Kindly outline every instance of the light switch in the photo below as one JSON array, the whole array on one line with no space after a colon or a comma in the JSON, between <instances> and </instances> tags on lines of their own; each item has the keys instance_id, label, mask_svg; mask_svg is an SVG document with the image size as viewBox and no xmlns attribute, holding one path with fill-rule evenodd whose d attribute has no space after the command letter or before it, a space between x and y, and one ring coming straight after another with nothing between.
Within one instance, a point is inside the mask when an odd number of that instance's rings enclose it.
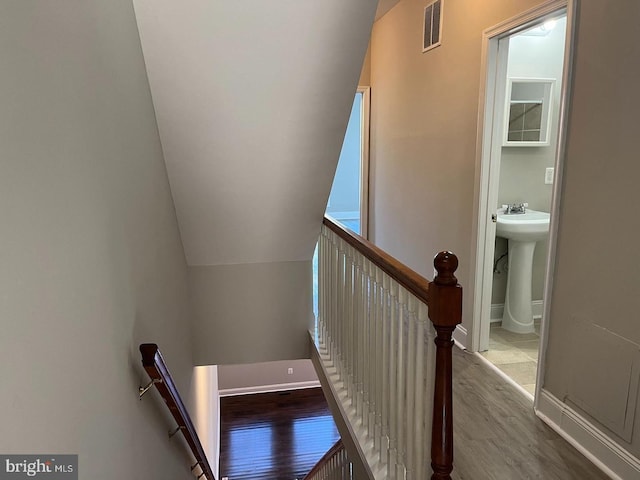
<instances>
[{"instance_id":1,"label":"light switch","mask_svg":"<svg viewBox=\"0 0 640 480\"><path fill-rule=\"evenodd\" d=\"M546 168L545 173L544 183L549 185L553 184L554 178L554 169L555 168L551 167L550 168Z\"/></svg>"}]
</instances>

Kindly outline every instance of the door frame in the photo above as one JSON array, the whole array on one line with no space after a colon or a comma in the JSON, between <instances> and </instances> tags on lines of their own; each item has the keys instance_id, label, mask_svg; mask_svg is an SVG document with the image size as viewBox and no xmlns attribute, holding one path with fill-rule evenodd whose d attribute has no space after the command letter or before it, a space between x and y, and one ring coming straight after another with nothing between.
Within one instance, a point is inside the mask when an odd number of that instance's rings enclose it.
<instances>
[{"instance_id":1,"label":"door frame","mask_svg":"<svg viewBox=\"0 0 640 480\"><path fill-rule=\"evenodd\" d=\"M488 344L491 301L492 271L495 242L495 224L491 221L490 206L497 205L500 155L495 155L497 149L501 148L502 129L493 126L500 124L504 110L501 101L499 109L494 107L496 98L504 98L504 82L497 82L499 61L498 44L500 40L513 35L565 10L567 18L563 73L560 94L559 130L555 156L555 178L552 190L550 231L545 277L543 319L541 333L536 389L536 399L542 384L546 347L548 339L548 325L559 220L559 212L566 140L567 122L575 31L577 0L550 0L482 32L483 33L476 157L476 184L475 207L477 214L474 220L475 244L475 271L473 275L473 302L471 342L471 351L477 351Z\"/></svg>"},{"instance_id":2,"label":"door frame","mask_svg":"<svg viewBox=\"0 0 640 480\"><path fill-rule=\"evenodd\" d=\"M360 235L368 240L369 226L369 180L370 148L370 111L371 87L367 86L357 86L357 93L362 93L361 124L361 140L360 185Z\"/></svg>"},{"instance_id":3,"label":"door frame","mask_svg":"<svg viewBox=\"0 0 640 480\"><path fill-rule=\"evenodd\" d=\"M350 195L357 195L359 205L357 211L360 223L359 235L368 239L369 215L369 175L370 153L370 86L358 86L354 95L350 117L345 132L345 140L351 126L352 116L355 111L355 99L359 99L358 122L359 126L358 137L358 165L357 180L354 175L342 176L342 179L348 178L348 185L347 189ZM356 211L352 209L342 212L327 212L335 184L335 180L338 175L338 170L336 170L325 213L333 217L337 221L341 223L345 220L352 219ZM341 150L336 169L339 167L343 151ZM350 214L344 217L336 213ZM344 139L342 148L344 150Z\"/></svg>"}]
</instances>

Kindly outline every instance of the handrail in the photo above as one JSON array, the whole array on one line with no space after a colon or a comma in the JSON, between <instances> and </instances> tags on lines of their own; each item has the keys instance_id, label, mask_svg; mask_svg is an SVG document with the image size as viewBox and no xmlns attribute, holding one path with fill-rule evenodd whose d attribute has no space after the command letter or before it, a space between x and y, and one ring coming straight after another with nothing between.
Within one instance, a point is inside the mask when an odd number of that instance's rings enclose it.
<instances>
[{"instance_id":1,"label":"handrail","mask_svg":"<svg viewBox=\"0 0 640 480\"><path fill-rule=\"evenodd\" d=\"M453 332L462 319L462 288L458 283L454 274L458 266L458 260L455 254L445 251L438 253L434 259L436 275L433 281L429 281L370 242L335 222L330 217L324 216L323 224L428 306L428 315L436 332L436 355L431 453L432 480L450 480L453 467L452 348L454 343L452 339Z\"/></svg>"},{"instance_id":2,"label":"handrail","mask_svg":"<svg viewBox=\"0 0 640 480\"><path fill-rule=\"evenodd\" d=\"M153 383L165 401L170 411L185 439L189 445L197 463L192 467L192 471L199 464L202 472L198 478L203 476L208 480L216 480L206 457L205 453L194 426L159 349L156 344L149 343L140 345L140 351L142 355L142 364L151 379L150 387ZM146 389L141 388L140 397L145 393Z\"/></svg>"},{"instance_id":3,"label":"handrail","mask_svg":"<svg viewBox=\"0 0 640 480\"><path fill-rule=\"evenodd\" d=\"M425 278L384 251L372 243L343 226L329 216L325 216L323 221L324 225L334 232L341 238L357 250L422 301L428 305L428 291L430 282Z\"/></svg>"},{"instance_id":4,"label":"handrail","mask_svg":"<svg viewBox=\"0 0 640 480\"><path fill-rule=\"evenodd\" d=\"M340 450L345 449L341 439L339 439L323 456L314 466L302 480L312 479L314 475L318 473L324 464L336 454Z\"/></svg>"}]
</instances>

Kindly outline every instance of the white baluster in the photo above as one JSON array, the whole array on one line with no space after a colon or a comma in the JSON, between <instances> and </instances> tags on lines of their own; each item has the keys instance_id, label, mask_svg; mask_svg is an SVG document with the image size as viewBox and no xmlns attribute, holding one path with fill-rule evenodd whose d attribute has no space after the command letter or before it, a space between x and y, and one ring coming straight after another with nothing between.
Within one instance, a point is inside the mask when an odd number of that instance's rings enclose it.
<instances>
[{"instance_id":1,"label":"white baluster","mask_svg":"<svg viewBox=\"0 0 640 480\"><path fill-rule=\"evenodd\" d=\"M415 479L421 479L425 477L425 469L427 460L430 456L425 440L425 410L426 406L425 399L425 326L428 320L427 306L421 301L418 306L418 313L416 333L416 369L415 376L416 380L415 403L414 437L413 446L414 444Z\"/></svg>"},{"instance_id":2,"label":"white baluster","mask_svg":"<svg viewBox=\"0 0 640 480\"><path fill-rule=\"evenodd\" d=\"M391 294L389 336L389 387L388 391L389 405L389 443L388 470L387 474L390 479L396 479L396 464L398 459L397 438L397 400L398 370L398 327L401 308L398 298L399 290L398 283L394 280L390 280L390 290Z\"/></svg>"},{"instance_id":3,"label":"white baluster","mask_svg":"<svg viewBox=\"0 0 640 480\"><path fill-rule=\"evenodd\" d=\"M426 377L425 388L426 394L424 403L425 407L424 413L425 417L424 421L425 427L425 446L427 454L426 460L431 458L430 454L431 444L431 436L433 421L433 393L435 389L435 379L436 347L434 342L436 335L435 330L431 321L425 321L426 340L425 345L426 349L425 354L426 358L425 365L425 379ZM430 469L430 460L426 462Z\"/></svg>"},{"instance_id":4,"label":"white baluster","mask_svg":"<svg viewBox=\"0 0 640 480\"><path fill-rule=\"evenodd\" d=\"M369 291L368 314L370 319L369 324L369 333L368 337L369 341L368 368L369 372L368 379L368 426L369 436L375 439L376 385L376 364L375 360L377 354L376 350L377 326L377 310L376 306L377 298L376 268L374 264L369 261L369 273L368 277L369 281Z\"/></svg>"},{"instance_id":5,"label":"white baluster","mask_svg":"<svg viewBox=\"0 0 640 480\"><path fill-rule=\"evenodd\" d=\"M350 274L351 268L350 264L351 246L345 242L344 247L344 280L343 287L344 291L343 308L343 312L341 320L341 351L342 366L341 371L341 379L346 380L348 376L348 363L350 356L348 339L350 315L350 311L352 299L352 293L349 287L351 283Z\"/></svg>"},{"instance_id":6,"label":"white baluster","mask_svg":"<svg viewBox=\"0 0 640 480\"><path fill-rule=\"evenodd\" d=\"M364 421L365 413L364 394L365 388L366 365L368 360L366 354L366 307L366 280L365 263L366 259L363 257L359 259L360 274L359 278L360 290L360 294L358 307L359 311L359 326L358 330L359 344L359 364L358 387L359 406L358 411L361 422L366 425Z\"/></svg>"},{"instance_id":7,"label":"white baluster","mask_svg":"<svg viewBox=\"0 0 640 480\"><path fill-rule=\"evenodd\" d=\"M325 238L325 246L326 246L324 258L325 284L325 305L323 317L324 319L324 345L326 349L328 346L328 338L330 326L331 304L331 270L330 266L331 252L331 232L327 232L327 236Z\"/></svg>"},{"instance_id":8,"label":"white baluster","mask_svg":"<svg viewBox=\"0 0 640 480\"><path fill-rule=\"evenodd\" d=\"M367 344L366 379L366 423L368 435L371 439L374 433L374 413L375 403L373 398L374 386L374 377L375 372L373 360L375 354L374 349L375 327L374 300L375 302L374 287L374 266L371 261L367 260L367 291L366 314L368 319L366 337Z\"/></svg>"},{"instance_id":9,"label":"white baluster","mask_svg":"<svg viewBox=\"0 0 640 480\"><path fill-rule=\"evenodd\" d=\"M343 357L345 350L342 344L342 335L343 323L346 316L345 313L345 302L346 293L344 288L345 282L345 244L344 240L340 239L338 245L338 271L337 280L339 293L338 298L338 321L335 332L337 349L336 354L336 360L343 361ZM341 371L339 367L337 371Z\"/></svg>"},{"instance_id":10,"label":"white baluster","mask_svg":"<svg viewBox=\"0 0 640 480\"><path fill-rule=\"evenodd\" d=\"M322 284L324 274L322 265L323 251L324 226L323 225L318 241L318 270L317 274L318 288L318 310L315 321L315 330L316 334L314 337L317 344L320 337L318 335L322 330L322 315L324 307L323 305L324 287L323 282Z\"/></svg>"},{"instance_id":11,"label":"white baluster","mask_svg":"<svg viewBox=\"0 0 640 480\"><path fill-rule=\"evenodd\" d=\"M325 228L323 225L319 239L318 256L318 301L317 330L321 340L323 331L325 306L324 303L325 291L324 280L326 275L323 262L325 255Z\"/></svg>"},{"instance_id":12,"label":"white baluster","mask_svg":"<svg viewBox=\"0 0 640 480\"><path fill-rule=\"evenodd\" d=\"M382 431L383 377L383 332L385 295L383 287L383 271L379 268L375 268L376 299L375 309L376 321L376 337L373 361L375 364L375 414L374 445L379 456L382 450Z\"/></svg>"},{"instance_id":13,"label":"white baluster","mask_svg":"<svg viewBox=\"0 0 640 480\"><path fill-rule=\"evenodd\" d=\"M334 241L332 262L333 270L332 282L334 286L333 315L333 319L331 336L332 342L332 353L331 357L334 363L337 361L338 350L337 341L337 334L340 317L340 313L339 312L341 291L339 277L339 246L341 239L337 236L335 236Z\"/></svg>"},{"instance_id":14,"label":"white baluster","mask_svg":"<svg viewBox=\"0 0 640 480\"><path fill-rule=\"evenodd\" d=\"M396 423L397 449L397 455L398 457L396 474L398 478L404 478L405 472L405 441L404 432L406 428L405 408L406 368L407 361L406 356L406 342L407 300L407 293L404 288L400 288L399 293L399 306L400 310L397 328L397 347L398 351L397 370L397 380L396 401L397 409L396 413L397 417Z\"/></svg>"},{"instance_id":15,"label":"white baluster","mask_svg":"<svg viewBox=\"0 0 640 480\"><path fill-rule=\"evenodd\" d=\"M390 284L390 278L385 273L382 276L383 302L382 317L382 349L381 351L382 375L381 396L382 394L381 415L383 443L381 451L381 455L387 455L389 447L389 404L390 374L389 369L390 335L389 331L391 320L391 314L390 307L391 303Z\"/></svg>"},{"instance_id":16,"label":"white baluster","mask_svg":"<svg viewBox=\"0 0 640 480\"><path fill-rule=\"evenodd\" d=\"M368 439L373 441L375 454L383 461L387 461L387 478L401 480L422 479L427 477L430 442L435 360L434 331L428 318L426 305L419 300L335 233L323 226L319 241L318 317L317 322L318 339L324 347L345 386L347 397L355 408L356 417ZM327 478L352 478L350 464L342 452L326 463Z\"/></svg>"},{"instance_id":17,"label":"white baluster","mask_svg":"<svg viewBox=\"0 0 640 480\"><path fill-rule=\"evenodd\" d=\"M331 249L331 232L327 231L324 240L325 245L323 262L324 268L324 275L325 293L323 318L324 330L324 347L328 348L328 334L330 327L331 301L331 271L330 267Z\"/></svg>"},{"instance_id":18,"label":"white baluster","mask_svg":"<svg viewBox=\"0 0 640 480\"><path fill-rule=\"evenodd\" d=\"M357 405L357 387L356 389L358 361L357 352L358 330L358 296L359 292L358 285L358 273L357 262L358 254L353 251L351 270L352 294L351 309L349 317L350 317L350 364L349 368L350 372L350 384L351 394L350 399L353 406Z\"/></svg>"},{"instance_id":19,"label":"white baluster","mask_svg":"<svg viewBox=\"0 0 640 480\"><path fill-rule=\"evenodd\" d=\"M407 348L405 402L405 427L403 436L405 440L405 466L407 470L407 479L414 480L413 458L414 460L413 441L413 433L416 380L415 376L416 354L416 331L418 302L415 296L409 294L407 304L407 316L406 320L407 338Z\"/></svg>"},{"instance_id":20,"label":"white baluster","mask_svg":"<svg viewBox=\"0 0 640 480\"><path fill-rule=\"evenodd\" d=\"M356 294L354 299L355 303L354 314L356 321L354 332L355 336L355 348L354 352L356 361L354 374L355 380L354 384L355 388L355 404L356 414L359 418L362 413L362 379L363 357L363 337L362 333L363 327L363 312L362 305L364 292L363 291L362 257L357 255L356 262L356 287L355 292Z\"/></svg>"},{"instance_id":21,"label":"white baluster","mask_svg":"<svg viewBox=\"0 0 640 480\"><path fill-rule=\"evenodd\" d=\"M353 398L354 393L353 384L353 339L354 317L353 313L354 299L354 288L353 275L354 277L353 260L354 250L350 245L347 248L345 288L347 293L345 316L344 320L345 324L345 351L344 374L343 379L346 385L348 398Z\"/></svg>"},{"instance_id":22,"label":"white baluster","mask_svg":"<svg viewBox=\"0 0 640 480\"><path fill-rule=\"evenodd\" d=\"M367 435L369 435L368 424L369 403L368 399L369 395L368 387L369 379L369 346L370 324L370 317L368 312L369 300L369 262L365 257L362 262L363 280L362 317L362 327L360 333L362 341L362 375L361 379L362 383L362 409L361 418L363 426L367 431Z\"/></svg>"}]
</instances>

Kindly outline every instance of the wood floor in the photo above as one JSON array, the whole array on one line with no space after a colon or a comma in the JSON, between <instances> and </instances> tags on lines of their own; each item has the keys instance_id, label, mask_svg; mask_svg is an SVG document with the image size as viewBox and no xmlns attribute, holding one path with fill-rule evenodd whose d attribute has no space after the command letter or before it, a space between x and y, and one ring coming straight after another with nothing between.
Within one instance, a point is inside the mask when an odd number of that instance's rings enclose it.
<instances>
[{"instance_id":1,"label":"wood floor","mask_svg":"<svg viewBox=\"0 0 640 480\"><path fill-rule=\"evenodd\" d=\"M454 348L454 420L455 444L453 480L605 480L609 478L534 415L531 401L504 380L476 356ZM261 479L278 480L301 479L337 439L338 435L321 392L317 389L295 391L287 395L266 394L221 398L221 455L220 476L235 480Z\"/></svg>"},{"instance_id":2,"label":"wood floor","mask_svg":"<svg viewBox=\"0 0 640 480\"><path fill-rule=\"evenodd\" d=\"M221 398L221 427L220 478L226 477L230 480L289 480L302 479L339 438L338 433L320 387L287 392L247 395Z\"/></svg>"},{"instance_id":3,"label":"wood floor","mask_svg":"<svg viewBox=\"0 0 640 480\"><path fill-rule=\"evenodd\" d=\"M524 480L533 479L556 480L604 480L609 478L538 418L534 414L531 401L504 380L475 355L454 347L454 440L455 444L453 480Z\"/></svg>"}]
</instances>

